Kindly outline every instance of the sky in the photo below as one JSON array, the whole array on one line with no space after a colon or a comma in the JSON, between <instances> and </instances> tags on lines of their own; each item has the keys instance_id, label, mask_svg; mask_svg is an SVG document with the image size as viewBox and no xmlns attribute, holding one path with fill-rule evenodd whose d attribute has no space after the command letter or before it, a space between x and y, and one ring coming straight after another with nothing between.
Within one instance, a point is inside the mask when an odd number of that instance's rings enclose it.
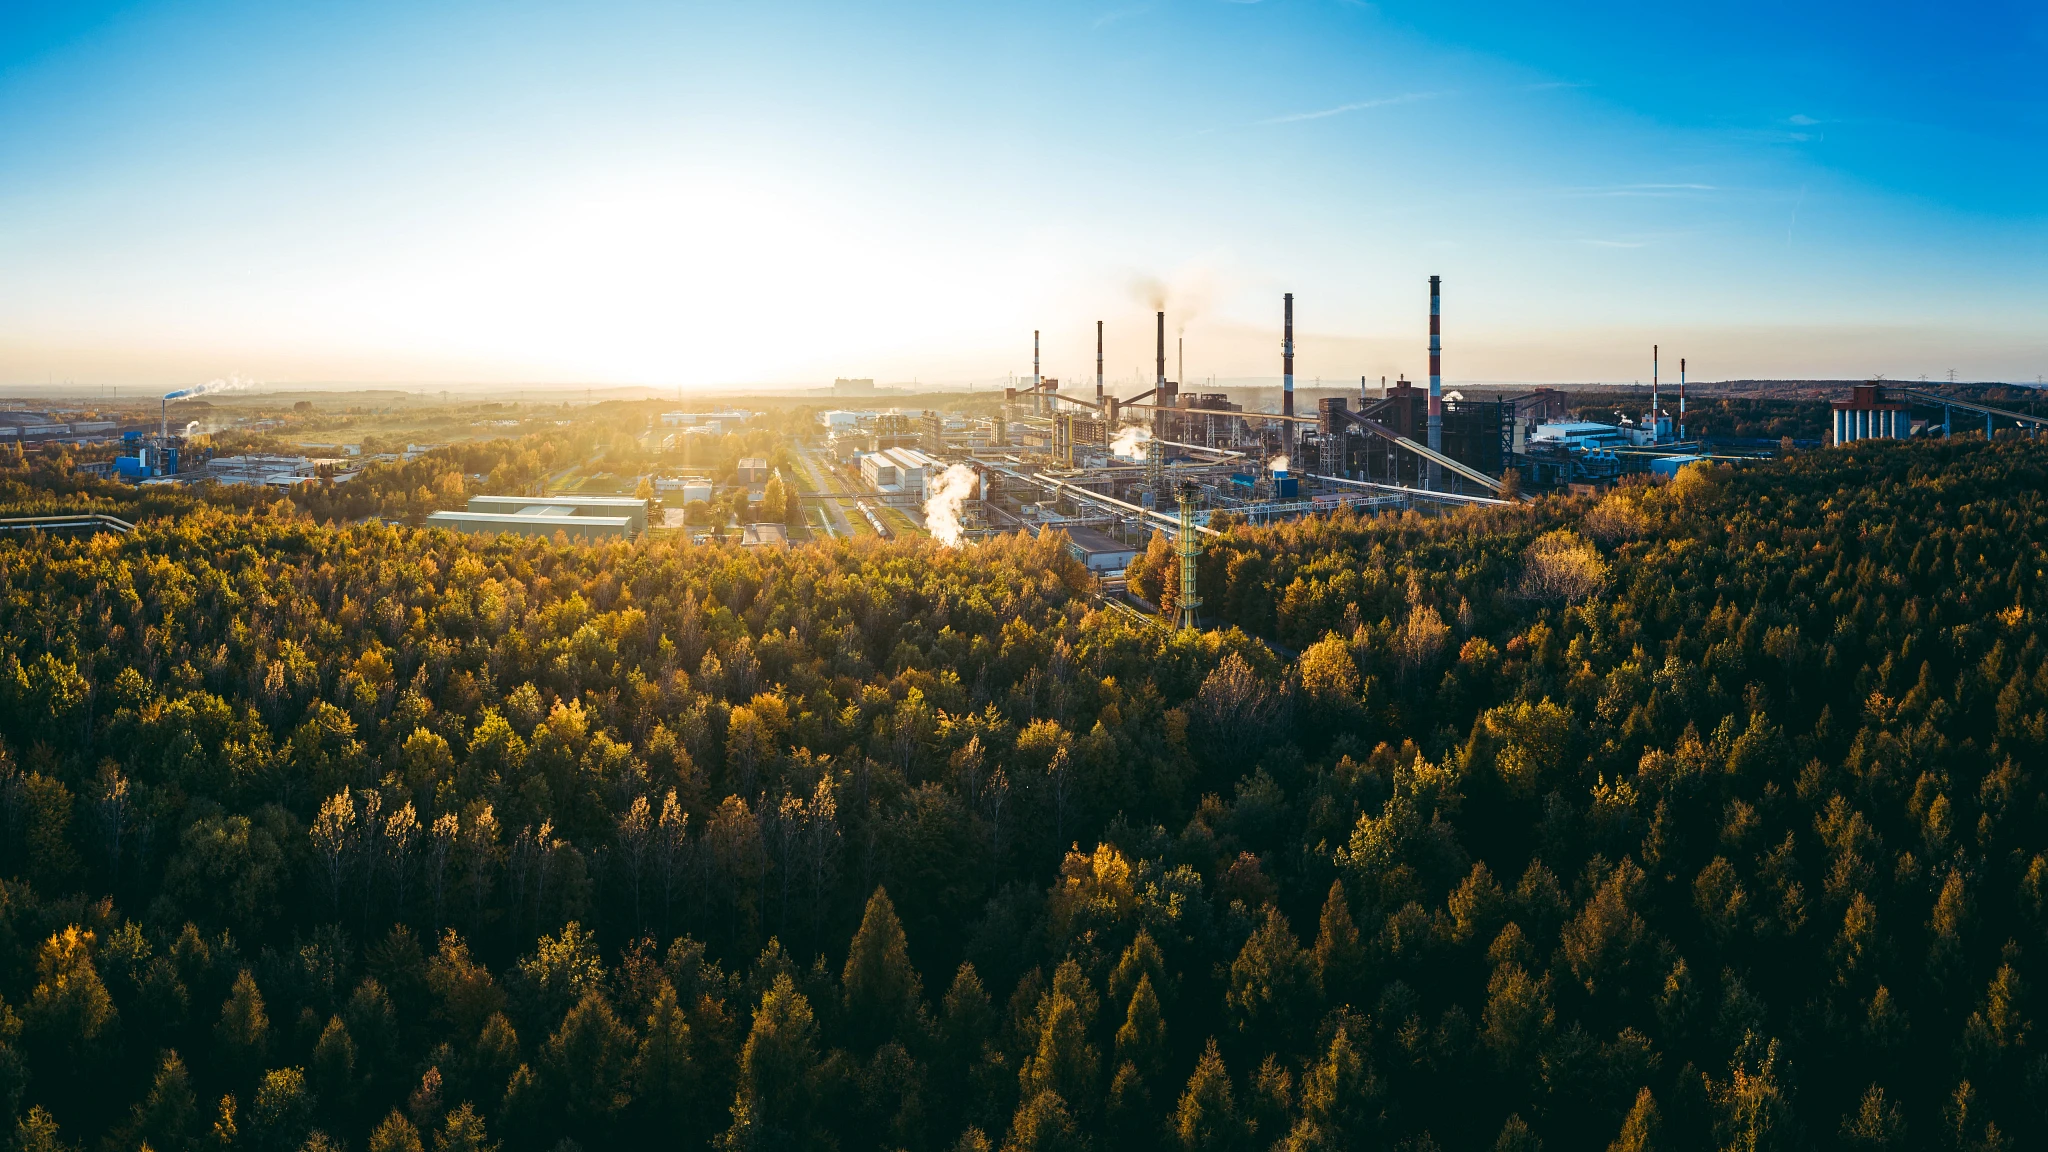
<instances>
[{"instance_id":1,"label":"sky","mask_svg":"<svg viewBox=\"0 0 2048 1152\"><path fill-rule=\"evenodd\" d=\"M1104 321L1109 384L1150 380L1155 307L1168 310L1170 375L1243 382L1278 378L1282 292L1296 295L1297 375L1305 382L1426 374L1427 277L1443 276L1446 381L1647 381L1653 343L1694 378L2037 379L2048 357L2048 5L1998 2L1691 5L1189 0L991 3L276 2L0 3L0 388L62 383L152 389L232 376L280 384L648 385L674 389L815 384L840 376L987 386L1031 372L1032 332L1041 331L1043 372L1092 383L1095 321Z\"/></svg>"}]
</instances>

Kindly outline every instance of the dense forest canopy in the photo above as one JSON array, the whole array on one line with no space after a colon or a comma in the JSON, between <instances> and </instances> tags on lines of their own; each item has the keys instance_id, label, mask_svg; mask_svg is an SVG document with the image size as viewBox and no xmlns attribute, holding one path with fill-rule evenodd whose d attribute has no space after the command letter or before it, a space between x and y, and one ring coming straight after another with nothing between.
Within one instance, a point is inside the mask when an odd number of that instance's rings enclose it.
<instances>
[{"instance_id":1,"label":"dense forest canopy","mask_svg":"<svg viewBox=\"0 0 2048 1152\"><path fill-rule=\"evenodd\" d=\"M1173 631L1106 608L1056 539L1005 538L964 550L866 539L773 552L662 541L581 546L350 523L354 508L133 496L15 469L0 496L14 506L157 500L135 535L0 541L0 1100L24 1149L902 1148L1499 1149L2020 1148L2048 1139L2048 1053L2031 1020L2048 944L2048 839L2039 778L2048 734L2047 455L2029 443L1875 443L1507 509L1234 527L1201 558L1206 632ZM460 471L546 470L538 442ZM1130 576L1170 599L1156 554Z\"/></svg>"}]
</instances>

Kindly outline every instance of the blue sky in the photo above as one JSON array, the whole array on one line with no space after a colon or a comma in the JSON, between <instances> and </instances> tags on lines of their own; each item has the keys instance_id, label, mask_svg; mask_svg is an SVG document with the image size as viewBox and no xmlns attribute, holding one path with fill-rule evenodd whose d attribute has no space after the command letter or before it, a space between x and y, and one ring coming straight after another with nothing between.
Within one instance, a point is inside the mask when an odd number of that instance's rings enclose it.
<instances>
[{"instance_id":1,"label":"blue sky","mask_svg":"<svg viewBox=\"0 0 2048 1152\"><path fill-rule=\"evenodd\" d=\"M359 3L4 4L0 3L0 386L63 380L154 386L235 374L276 381L612 382L687 385L812 382L840 374L986 383L1030 370L1030 331L1044 329L1048 374L1092 374L1093 320L1109 322L1111 379L1148 371L1154 300L1186 340L1189 379L1275 376L1280 292L1296 293L1302 376L1332 380L1423 371L1427 276L1446 278L1446 375L1454 381L1647 379L1653 341L1701 378L1961 375L2031 380L2048 369L2048 10L2041 5L1455 4L1192 0L990 5Z\"/></svg>"}]
</instances>

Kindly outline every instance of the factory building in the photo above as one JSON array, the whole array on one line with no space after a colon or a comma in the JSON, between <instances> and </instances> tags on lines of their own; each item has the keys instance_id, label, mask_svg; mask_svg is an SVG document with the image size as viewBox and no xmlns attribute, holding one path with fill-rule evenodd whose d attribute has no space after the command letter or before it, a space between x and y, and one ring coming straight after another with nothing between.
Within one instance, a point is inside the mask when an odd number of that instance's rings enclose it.
<instances>
[{"instance_id":1,"label":"factory building","mask_svg":"<svg viewBox=\"0 0 2048 1152\"><path fill-rule=\"evenodd\" d=\"M1911 434L1910 405L1888 399L1881 384L1856 385L1850 398L1833 402L1833 442L1838 445L1865 439L1903 439Z\"/></svg>"},{"instance_id":2,"label":"factory building","mask_svg":"<svg viewBox=\"0 0 2048 1152\"><path fill-rule=\"evenodd\" d=\"M648 528L648 501L635 498L576 496L538 497L478 496L469 499L467 510L434 512L427 517L427 525L459 531L491 533L502 532L551 537L559 530L573 539L634 538Z\"/></svg>"},{"instance_id":3,"label":"factory building","mask_svg":"<svg viewBox=\"0 0 2048 1152\"><path fill-rule=\"evenodd\" d=\"M426 526L473 533L507 533L547 538L561 532L571 539L633 538L632 519L622 516L577 515L573 509L536 503L515 513L467 511L435 511L427 517Z\"/></svg>"},{"instance_id":4,"label":"factory building","mask_svg":"<svg viewBox=\"0 0 2048 1152\"><path fill-rule=\"evenodd\" d=\"M885 502L897 502L891 498L922 500L927 475L944 471L946 464L914 448L891 447L860 456L861 477L867 486L881 493Z\"/></svg>"},{"instance_id":5,"label":"factory building","mask_svg":"<svg viewBox=\"0 0 2048 1152\"><path fill-rule=\"evenodd\" d=\"M258 487L291 488L317 479L314 462L306 457L256 454L218 457L205 462L205 478L220 484Z\"/></svg>"},{"instance_id":6,"label":"factory building","mask_svg":"<svg viewBox=\"0 0 2048 1152\"><path fill-rule=\"evenodd\" d=\"M1099 530L1085 527L1070 527L1063 529L1067 537L1066 551L1090 571L1097 573L1115 573L1124 571L1142 550L1134 544L1119 540ZM1049 526L1040 531L1052 531Z\"/></svg>"}]
</instances>

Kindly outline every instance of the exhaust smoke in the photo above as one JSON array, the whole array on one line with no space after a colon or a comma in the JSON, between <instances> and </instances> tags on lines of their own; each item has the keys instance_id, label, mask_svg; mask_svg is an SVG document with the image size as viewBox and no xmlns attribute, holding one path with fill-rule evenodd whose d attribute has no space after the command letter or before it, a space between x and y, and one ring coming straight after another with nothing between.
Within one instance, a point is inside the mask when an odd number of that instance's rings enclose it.
<instances>
[{"instance_id":1,"label":"exhaust smoke","mask_svg":"<svg viewBox=\"0 0 2048 1152\"><path fill-rule=\"evenodd\" d=\"M980 477L973 469L963 464L954 463L937 477L924 505L925 526L932 537L948 547L958 548L964 539L960 516L965 501L975 496Z\"/></svg>"}]
</instances>

